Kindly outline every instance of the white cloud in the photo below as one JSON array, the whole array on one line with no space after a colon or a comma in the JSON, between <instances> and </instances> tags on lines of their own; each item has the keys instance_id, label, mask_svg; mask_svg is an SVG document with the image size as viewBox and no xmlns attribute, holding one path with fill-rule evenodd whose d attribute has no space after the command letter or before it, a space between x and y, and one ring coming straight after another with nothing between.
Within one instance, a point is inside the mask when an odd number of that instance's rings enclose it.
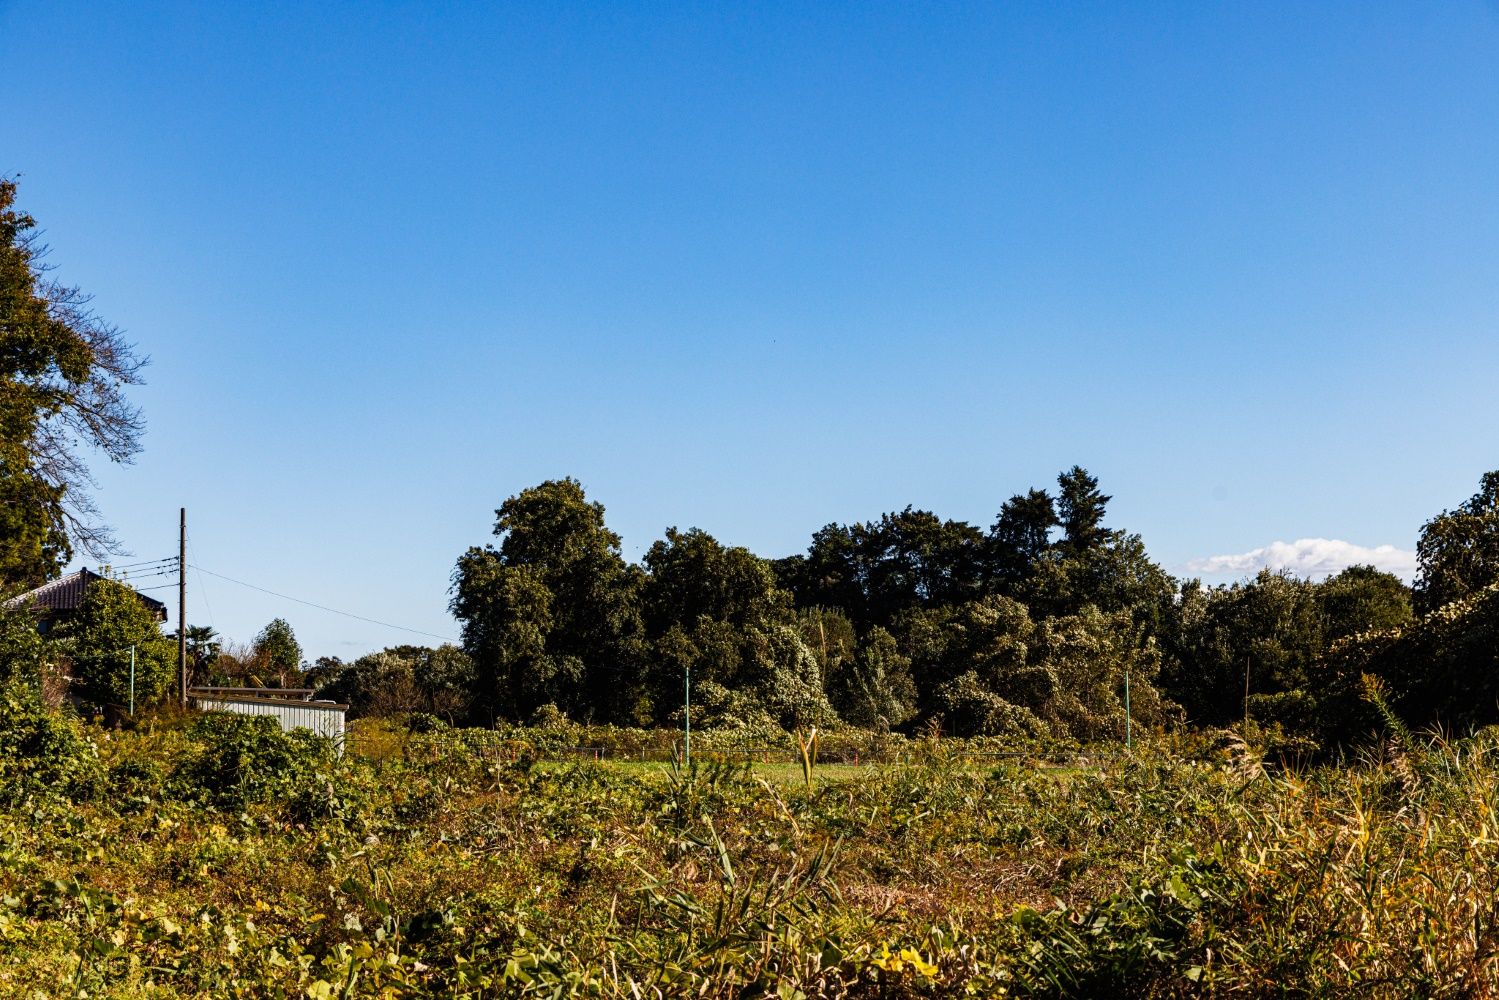
<instances>
[{"instance_id":1,"label":"white cloud","mask_svg":"<svg viewBox=\"0 0 1499 1000\"><path fill-rule=\"evenodd\" d=\"M1219 555L1193 560L1188 563L1189 570L1207 575L1252 575L1265 568L1275 571L1286 569L1299 576L1317 578L1335 574L1352 565L1372 565L1411 582L1417 573L1417 553L1390 545L1367 547L1341 540L1318 538L1304 538L1289 543L1281 541L1243 553Z\"/></svg>"}]
</instances>

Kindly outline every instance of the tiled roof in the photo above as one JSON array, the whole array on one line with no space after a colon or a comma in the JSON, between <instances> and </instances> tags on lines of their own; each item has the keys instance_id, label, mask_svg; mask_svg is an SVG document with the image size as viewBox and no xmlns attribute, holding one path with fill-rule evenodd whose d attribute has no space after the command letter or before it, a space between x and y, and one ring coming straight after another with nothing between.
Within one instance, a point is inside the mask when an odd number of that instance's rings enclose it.
<instances>
[{"instance_id":1,"label":"tiled roof","mask_svg":"<svg viewBox=\"0 0 1499 1000\"><path fill-rule=\"evenodd\" d=\"M45 615L69 612L77 609L82 602L86 588L90 582L105 578L86 569L82 569L7 600L5 604L10 607L29 607ZM166 604L136 591L137 598L154 612L158 620L165 620L167 613Z\"/></svg>"}]
</instances>

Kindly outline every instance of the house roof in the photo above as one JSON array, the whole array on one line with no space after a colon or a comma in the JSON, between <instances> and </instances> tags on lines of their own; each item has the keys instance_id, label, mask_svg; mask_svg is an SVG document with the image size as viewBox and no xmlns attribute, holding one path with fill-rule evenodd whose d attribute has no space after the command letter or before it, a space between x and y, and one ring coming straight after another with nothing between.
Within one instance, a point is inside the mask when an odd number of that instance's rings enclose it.
<instances>
[{"instance_id":1,"label":"house roof","mask_svg":"<svg viewBox=\"0 0 1499 1000\"><path fill-rule=\"evenodd\" d=\"M90 582L106 578L84 568L5 601L6 607L27 607L46 616L75 611L82 602L86 588ZM165 621L167 617L167 606L162 602L135 591L137 598L152 611L158 620Z\"/></svg>"}]
</instances>

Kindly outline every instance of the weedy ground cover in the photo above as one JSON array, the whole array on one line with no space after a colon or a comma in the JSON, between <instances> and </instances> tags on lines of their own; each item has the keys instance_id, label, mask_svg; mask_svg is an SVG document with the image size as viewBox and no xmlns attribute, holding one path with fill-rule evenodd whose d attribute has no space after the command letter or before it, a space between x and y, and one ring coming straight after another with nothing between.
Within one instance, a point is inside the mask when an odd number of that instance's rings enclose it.
<instances>
[{"instance_id":1,"label":"weedy ground cover","mask_svg":"<svg viewBox=\"0 0 1499 1000\"><path fill-rule=\"evenodd\" d=\"M765 763L757 761L744 763L749 775L782 785L801 785L805 783L801 765L792 763ZM816 771L817 780L839 782L858 778L874 770L884 770L885 764L860 765L836 764L817 764ZM625 774L666 776L675 766L668 761L654 761L604 760L604 764ZM563 762L547 761L536 766L552 769L564 769L574 765ZM724 762L708 761L700 763L700 767L710 767ZM982 765L968 765L982 771Z\"/></svg>"},{"instance_id":2,"label":"weedy ground cover","mask_svg":"<svg viewBox=\"0 0 1499 1000\"><path fill-rule=\"evenodd\" d=\"M1205 742L1145 748L1119 763L1049 775L1017 762L978 768L933 745L901 764L819 773L812 787L738 763L675 767L495 760L451 750L435 762L414 734L377 759L345 755L250 720L207 717L185 727L107 735L12 700L6 707L7 760L0 809L0 996L209 997L773 996L777 997L1491 995L1499 984L1499 857L1499 742L1487 735L1450 743L1407 740L1352 767L1266 774L1251 753L1218 754Z\"/></svg>"}]
</instances>

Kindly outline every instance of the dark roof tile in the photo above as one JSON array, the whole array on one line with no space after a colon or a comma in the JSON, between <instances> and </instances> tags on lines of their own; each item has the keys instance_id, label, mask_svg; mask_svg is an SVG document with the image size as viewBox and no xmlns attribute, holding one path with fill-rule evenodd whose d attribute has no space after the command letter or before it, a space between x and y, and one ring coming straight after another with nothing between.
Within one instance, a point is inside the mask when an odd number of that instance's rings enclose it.
<instances>
[{"instance_id":1,"label":"dark roof tile","mask_svg":"<svg viewBox=\"0 0 1499 1000\"><path fill-rule=\"evenodd\" d=\"M69 612L77 609L82 602L86 588L90 582L105 578L86 569L82 569L5 601L7 607L28 607L45 615ZM166 620L167 608L164 603L136 591L137 597L161 620Z\"/></svg>"}]
</instances>

